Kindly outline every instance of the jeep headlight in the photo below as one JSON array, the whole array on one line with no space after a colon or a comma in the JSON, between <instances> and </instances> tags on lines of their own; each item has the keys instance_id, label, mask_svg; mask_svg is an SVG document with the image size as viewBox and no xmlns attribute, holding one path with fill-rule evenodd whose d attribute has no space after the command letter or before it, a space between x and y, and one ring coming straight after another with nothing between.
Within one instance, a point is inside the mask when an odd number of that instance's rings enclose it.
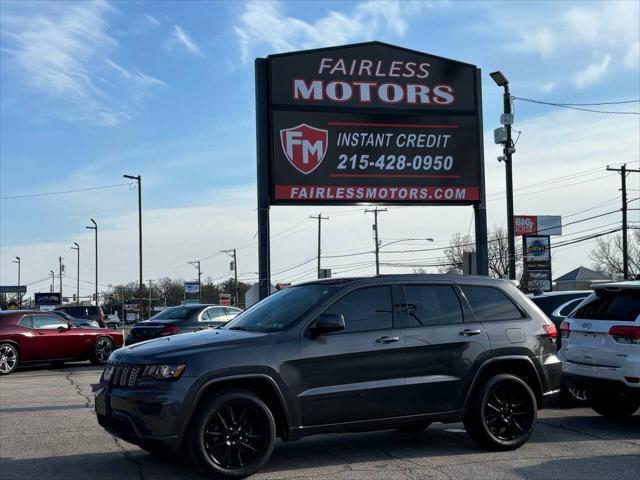
<instances>
[{"instance_id":1,"label":"jeep headlight","mask_svg":"<svg viewBox=\"0 0 640 480\"><path fill-rule=\"evenodd\" d=\"M143 378L152 378L158 380L165 380L176 379L180 377L187 365L181 364L162 364L160 365L147 365L144 369L143 374Z\"/></svg>"}]
</instances>

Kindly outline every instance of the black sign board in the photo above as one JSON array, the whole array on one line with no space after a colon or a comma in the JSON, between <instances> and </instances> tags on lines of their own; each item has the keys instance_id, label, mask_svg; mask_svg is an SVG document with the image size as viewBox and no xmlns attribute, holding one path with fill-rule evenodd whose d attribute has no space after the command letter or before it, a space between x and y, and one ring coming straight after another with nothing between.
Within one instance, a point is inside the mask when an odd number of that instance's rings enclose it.
<instances>
[{"instance_id":1,"label":"black sign board","mask_svg":"<svg viewBox=\"0 0 640 480\"><path fill-rule=\"evenodd\" d=\"M35 305L38 306L54 306L62 304L62 297L61 293L34 293Z\"/></svg>"},{"instance_id":2,"label":"black sign board","mask_svg":"<svg viewBox=\"0 0 640 480\"><path fill-rule=\"evenodd\" d=\"M481 71L473 65L378 42L358 44L272 55L265 59L256 59L256 98L259 274L259 295L261 299L269 295L270 275L269 210L272 205L427 204L473 205L476 219L475 235L479 274L487 275L488 267L482 131Z\"/></svg>"},{"instance_id":3,"label":"black sign board","mask_svg":"<svg viewBox=\"0 0 640 480\"><path fill-rule=\"evenodd\" d=\"M534 291L538 290L547 291L552 291L551 255L550 236L546 235L531 235L527 236L523 236L523 245L524 273L527 291Z\"/></svg>"},{"instance_id":4,"label":"black sign board","mask_svg":"<svg viewBox=\"0 0 640 480\"><path fill-rule=\"evenodd\" d=\"M267 59L268 83L269 160L268 169L270 204L352 204L357 203L450 204L471 204L480 202L482 185L480 142L480 113L477 89L479 72L475 66L376 42L272 56Z\"/></svg>"},{"instance_id":5,"label":"black sign board","mask_svg":"<svg viewBox=\"0 0 640 480\"><path fill-rule=\"evenodd\" d=\"M17 293L17 294L26 293L27 289L28 288L24 285L20 286L15 285L17 286L0 286L0 294Z\"/></svg>"}]
</instances>

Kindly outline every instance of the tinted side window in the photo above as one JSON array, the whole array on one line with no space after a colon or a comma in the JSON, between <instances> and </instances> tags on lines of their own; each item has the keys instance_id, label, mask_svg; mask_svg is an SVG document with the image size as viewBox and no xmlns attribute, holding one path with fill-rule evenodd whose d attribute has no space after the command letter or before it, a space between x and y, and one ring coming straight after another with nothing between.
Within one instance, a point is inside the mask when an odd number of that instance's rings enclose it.
<instances>
[{"instance_id":1,"label":"tinted side window","mask_svg":"<svg viewBox=\"0 0 640 480\"><path fill-rule=\"evenodd\" d=\"M497 289L492 287L462 286L463 291L473 310L478 321L482 322L485 321L510 320L523 318L522 313L504 293Z\"/></svg>"},{"instance_id":2,"label":"tinted side window","mask_svg":"<svg viewBox=\"0 0 640 480\"><path fill-rule=\"evenodd\" d=\"M343 314L345 321L345 332L368 331L393 328L392 290L390 286L383 286L381 287L373 287L360 289L349 293L340 299L324 313Z\"/></svg>"},{"instance_id":3,"label":"tinted side window","mask_svg":"<svg viewBox=\"0 0 640 480\"><path fill-rule=\"evenodd\" d=\"M29 328L33 328L33 317L28 315L23 317L22 318L19 322L19 325L23 327Z\"/></svg>"},{"instance_id":4,"label":"tinted side window","mask_svg":"<svg viewBox=\"0 0 640 480\"><path fill-rule=\"evenodd\" d=\"M462 323L463 319L461 305L459 300L454 290L451 286L441 285L406 285L405 290L407 300L408 320L408 326L423 326Z\"/></svg>"},{"instance_id":5,"label":"tinted side window","mask_svg":"<svg viewBox=\"0 0 640 480\"><path fill-rule=\"evenodd\" d=\"M61 326L66 328L68 324L57 316L39 315L35 315L34 318L34 322L35 328L44 329L56 329Z\"/></svg>"}]
</instances>

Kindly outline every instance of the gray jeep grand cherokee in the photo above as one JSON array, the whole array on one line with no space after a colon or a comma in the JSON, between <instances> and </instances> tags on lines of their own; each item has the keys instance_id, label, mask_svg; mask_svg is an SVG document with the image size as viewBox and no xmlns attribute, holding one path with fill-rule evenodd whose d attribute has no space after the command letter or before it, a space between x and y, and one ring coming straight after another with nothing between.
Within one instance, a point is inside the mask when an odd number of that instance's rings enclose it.
<instances>
[{"instance_id":1,"label":"gray jeep grand cherokee","mask_svg":"<svg viewBox=\"0 0 640 480\"><path fill-rule=\"evenodd\" d=\"M247 310L220 329L174 335L145 342L115 351L104 371L95 402L98 421L108 431L153 453L184 448L198 467L215 478L242 478L259 470L270 458L277 436L287 442L318 433L390 429L419 432L433 422L463 422L470 437L483 447L500 450L517 449L531 437L543 400L559 391L561 364L556 356L556 327L508 281L466 276L408 275L312 281L281 290Z\"/></svg>"}]
</instances>

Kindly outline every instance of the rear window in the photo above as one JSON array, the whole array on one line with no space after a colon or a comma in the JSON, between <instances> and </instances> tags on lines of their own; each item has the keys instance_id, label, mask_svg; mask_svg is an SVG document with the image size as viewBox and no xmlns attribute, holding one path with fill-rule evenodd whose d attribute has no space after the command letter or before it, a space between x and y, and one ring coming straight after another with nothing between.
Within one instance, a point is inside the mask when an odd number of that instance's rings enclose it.
<instances>
[{"instance_id":1,"label":"rear window","mask_svg":"<svg viewBox=\"0 0 640 480\"><path fill-rule=\"evenodd\" d=\"M168 308L153 317L152 316L152 320L163 320L167 319L178 320L184 320L189 318L200 311L203 307L171 307L173 308Z\"/></svg>"},{"instance_id":2,"label":"rear window","mask_svg":"<svg viewBox=\"0 0 640 480\"><path fill-rule=\"evenodd\" d=\"M619 321L627 321L632 322L636 320L640 314L640 297L637 292L612 291L600 290L596 294L591 300L573 313L570 317L581 319Z\"/></svg>"},{"instance_id":3,"label":"rear window","mask_svg":"<svg viewBox=\"0 0 640 480\"><path fill-rule=\"evenodd\" d=\"M506 295L501 291L492 287L466 286L461 287L475 314L477 320L481 322L488 321L492 321L511 320L524 318L522 313Z\"/></svg>"}]
</instances>

